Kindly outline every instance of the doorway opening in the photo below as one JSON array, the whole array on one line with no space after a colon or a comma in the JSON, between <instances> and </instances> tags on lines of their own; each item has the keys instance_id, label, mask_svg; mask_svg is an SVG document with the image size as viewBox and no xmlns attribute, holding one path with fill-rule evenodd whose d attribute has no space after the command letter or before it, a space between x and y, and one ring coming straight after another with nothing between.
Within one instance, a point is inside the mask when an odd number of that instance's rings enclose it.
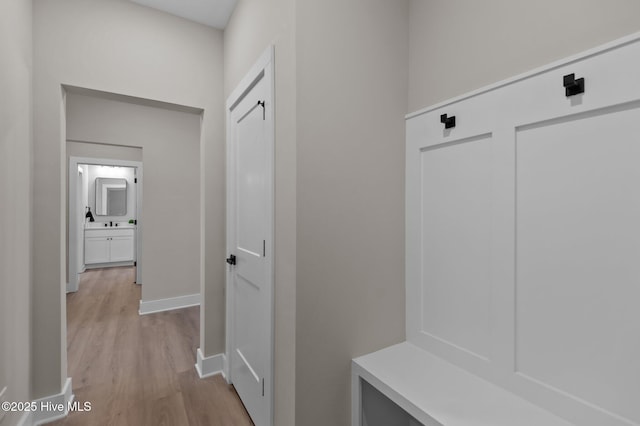
<instances>
[{"instance_id":1,"label":"doorway opening","mask_svg":"<svg viewBox=\"0 0 640 426\"><path fill-rule=\"evenodd\" d=\"M66 338L68 370L73 380L73 391L79 402L99 386L107 393L109 402L119 399L139 402L144 408L145 418L138 422L135 414L121 414L135 424L154 424L153 415L162 413L161 399L170 404L207 388L200 380L219 382L219 378L200 379L194 367L197 347L202 347L203 310L199 307L201 296L203 224L202 217L204 174L202 159L203 139L202 119L204 111L200 109L84 89L67 87L65 140L67 157L76 156L81 158L77 164L95 164L95 158L108 159L101 165L123 167L133 165L113 162L114 158L142 162L144 153L144 178L137 176L139 185L144 182L144 219L138 210L136 218L126 217L126 224L131 219L137 220L136 229L144 227L144 256L136 255L138 272L144 267L143 279L134 279L134 267L89 268L80 276L79 291L67 295L62 302L67 321L63 334ZM76 203L69 206L69 213L87 220L88 206L99 230L84 222L84 233L115 229L110 220L106 228L98 204ZM70 198L82 191L82 184L64 186ZM75 163L67 172L88 175L88 170L79 171ZM176 391L170 395L155 395L155 390ZM94 323L92 337L86 339L90 321ZM78 251L67 259L81 263ZM91 184L98 193L108 192L110 187L97 190L95 181ZM225 419L224 424L244 424L239 421ZM113 373L107 381L100 369ZM102 351L93 351L93 344L102 346ZM69 246L81 236L77 231ZM139 301L138 309L131 303L132 299ZM189 424L177 418L175 424ZM104 359L106 353L112 354L111 360ZM91 351L100 358L92 360ZM96 305L100 298L106 303ZM106 185L118 185L107 180ZM103 266L102 261L91 265ZM94 293L83 292L83 287ZM110 179L116 176L99 176Z\"/></svg>"},{"instance_id":2,"label":"doorway opening","mask_svg":"<svg viewBox=\"0 0 640 426\"><path fill-rule=\"evenodd\" d=\"M143 236L142 205L143 171L142 162L84 157L69 157L69 228L68 280L67 292L79 291L80 275L88 269L121 266L135 266L135 282L142 285L142 258Z\"/></svg>"}]
</instances>

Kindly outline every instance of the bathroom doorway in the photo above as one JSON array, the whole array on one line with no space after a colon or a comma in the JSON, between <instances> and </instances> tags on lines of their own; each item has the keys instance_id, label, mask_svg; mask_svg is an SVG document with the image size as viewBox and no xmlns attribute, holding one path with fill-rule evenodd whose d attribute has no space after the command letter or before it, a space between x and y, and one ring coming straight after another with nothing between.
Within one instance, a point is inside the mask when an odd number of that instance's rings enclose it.
<instances>
[{"instance_id":1,"label":"bathroom doorway","mask_svg":"<svg viewBox=\"0 0 640 426\"><path fill-rule=\"evenodd\" d=\"M143 245L142 230L142 193L143 175L142 162L88 157L69 157L69 227L68 283L66 292L74 292L78 290L81 275L86 269L121 266L135 266L135 282L142 285L142 249Z\"/></svg>"}]
</instances>

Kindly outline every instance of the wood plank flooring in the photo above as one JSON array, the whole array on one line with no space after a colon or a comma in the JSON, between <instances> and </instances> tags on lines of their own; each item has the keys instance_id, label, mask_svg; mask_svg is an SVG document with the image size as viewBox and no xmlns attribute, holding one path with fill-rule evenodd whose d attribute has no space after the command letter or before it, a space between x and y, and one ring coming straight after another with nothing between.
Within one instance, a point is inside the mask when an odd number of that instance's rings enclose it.
<instances>
[{"instance_id":1,"label":"wood plank flooring","mask_svg":"<svg viewBox=\"0 0 640 426\"><path fill-rule=\"evenodd\" d=\"M75 398L80 404L91 402L91 411L70 413L65 419L51 423L55 425L174 426L253 426L252 422L233 388L219 375L204 379L199 378L194 368L196 350L199 345L199 307L190 308L142 316L137 315L141 288L134 283L135 267L94 269L83 274L78 292L67 295L68 372L72 379Z\"/></svg>"}]
</instances>

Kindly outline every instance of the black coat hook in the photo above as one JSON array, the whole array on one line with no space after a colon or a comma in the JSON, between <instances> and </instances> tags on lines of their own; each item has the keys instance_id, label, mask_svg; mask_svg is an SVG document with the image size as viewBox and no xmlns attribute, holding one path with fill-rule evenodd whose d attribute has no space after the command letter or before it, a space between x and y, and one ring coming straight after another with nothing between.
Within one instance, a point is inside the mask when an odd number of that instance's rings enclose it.
<instances>
[{"instance_id":1,"label":"black coat hook","mask_svg":"<svg viewBox=\"0 0 640 426\"><path fill-rule=\"evenodd\" d=\"M454 116L448 117L448 115L446 114L442 114L440 118L441 123L445 124L445 129L449 129L455 127L456 125L456 117Z\"/></svg>"},{"instance_id":2,"label":"black coat hook","mask_svg":"<svg viewBox=\"0 0 640 426\"><path fill-rule=\"evenodd\" d=\"M565 93L566 97L570 97L579 94L584 93L585 89L585 82L584 78L575 79L575 74L574 73L563 76L563 85L565 88Z\"/></svg>"}]
</instances>

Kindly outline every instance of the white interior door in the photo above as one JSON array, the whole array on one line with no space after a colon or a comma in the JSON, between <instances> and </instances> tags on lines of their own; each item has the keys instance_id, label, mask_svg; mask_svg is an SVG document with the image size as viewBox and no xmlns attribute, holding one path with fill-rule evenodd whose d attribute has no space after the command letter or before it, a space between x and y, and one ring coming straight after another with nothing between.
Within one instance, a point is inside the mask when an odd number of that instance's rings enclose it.
<instances>
[{"instance_id":1,"label":"white interior door","mask_svg":"<svg viewBox=\"0 0 640 426\"><path fill-rule=\"evenodd\" d=\"M258 72L249 74L254 76L237 100L230 100L228 136L228 184L228 240L229 256L228 279L229 291L228 310L229 320L228 328L229 338L227 350L230 378L256 426L271 425L271 405L273 291L273 128L271 71L264 64Z\"/></svg>"}]
</instances>

